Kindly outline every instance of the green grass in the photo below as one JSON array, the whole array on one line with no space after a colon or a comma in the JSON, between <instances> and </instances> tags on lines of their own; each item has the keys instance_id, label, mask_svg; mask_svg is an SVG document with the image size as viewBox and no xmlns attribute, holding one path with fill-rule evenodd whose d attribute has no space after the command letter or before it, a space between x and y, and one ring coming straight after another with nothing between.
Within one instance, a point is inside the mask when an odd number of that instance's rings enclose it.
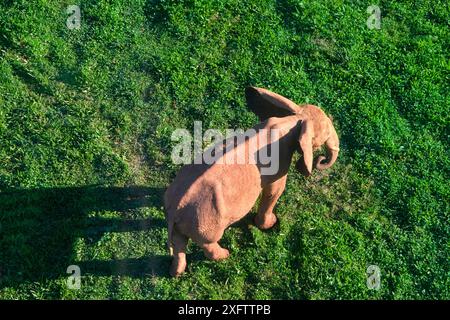
<instances>
[{"instance_id":1,"label":"green grass","mask_svg":"<svg viewBox=\"0 0 450 320\"><path fill-rule=\"evenodd\" d=\"M345 1L253 0L249 1L163 0L81 0L81 30L68 30L66 9L73 1L3 1L0 6L0 298L8 299L450 299L449 156L449 23L450 15L447 1ZM205 260L198 247L189 245L187 274L178 279L169 278L162 194L179 169L170 159L172 130L183 127L193 130L193 121L202 120L204 128L249 128L258 121L245 107L244 88L249 84L269 88L298 102L316 103L333 116L343 149L335 167L306 179L291 169L287 187L276 208L281 224L266 233L248 224L248 219L226 231L222 244L231 251L230 259L218 263ZM66 285L68 265L80 265L82 276L81 290L69 290ZM366 25L368 5L379 4L382 16L381 30L370 30ZM366 267L377 264L381 271L381 290L369 290L366 285Z\"/></svg>"}]
</instances>

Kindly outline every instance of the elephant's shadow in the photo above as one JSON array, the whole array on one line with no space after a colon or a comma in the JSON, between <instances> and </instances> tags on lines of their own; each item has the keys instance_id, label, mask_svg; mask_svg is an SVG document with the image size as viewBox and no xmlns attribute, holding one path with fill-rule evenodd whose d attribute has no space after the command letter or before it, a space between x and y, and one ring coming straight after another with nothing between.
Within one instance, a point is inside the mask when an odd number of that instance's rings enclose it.
<instances>
[{"instance_id":1,"label":"elephant's shadow","mask_svg":"<svg viewBox=\"0 0 450 320\"><path fill-rule=\"evenodd\" d=\"M78 265L84 275L110 276L115 275L135 277L151 276L167 277L171 259L168 254L152 254L139 258L78 261L75 252L75 242L82 237L89 245L98 242L106 232L113 233L141 231L166 228L167 224L164 218L154 217L142 219L133 219L126 214L134 209L146 207L162 208L164 189L143 186L117 187L84 186L76 187L12 190L0 190L0 288L16 287L23 283L29 283L69 276L66 269L71 265ZM248 226L253 225L254 212L250 214L230 227L242 229L244 238L251 237ZM120 213L121 218L91 217L89 212L116 211ZM203 254L199 248L188 254L190 261L204 260Z\"/></svg>"},{"instance_id":2,"label":"elephant's shadow","mask_svg":"<svg viewBox=\"0 0 450 320\"><path fill-rule=\"evenodd\" d=\"M100 240L105 232L123 232L140 231L167 227L164 218L133 219L126 214L131 210L142 207L162 207L162 196L165 189L138 186L128 187L109 187L87 186L80 187L14 190L0 190L0 288L17 286L23 283L53 279L68 275L67 266L77 264L84 274L103 275L124 275L140 277L150 274L164 277L168 276L170 257L166 255L152 255L136 259L95 260L76 262L74 243L77 239L84 238L94 242ZM89 216L90 211L119 211L122 218L99 218Z\"/></svg>"}]
</instances>

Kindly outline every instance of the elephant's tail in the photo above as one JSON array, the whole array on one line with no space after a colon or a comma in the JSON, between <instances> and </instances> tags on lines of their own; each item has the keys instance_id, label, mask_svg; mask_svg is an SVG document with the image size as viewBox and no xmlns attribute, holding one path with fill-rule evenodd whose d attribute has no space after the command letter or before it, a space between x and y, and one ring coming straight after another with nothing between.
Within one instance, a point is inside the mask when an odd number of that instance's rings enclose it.
<instances>
[{"instance_id":1,"label":"elephant's tail","mask_svg":"<svg viewBox=\"0 0 450 320\"><path fill-rule=\"evenodd\" d=\"M169 252L170 256L173 256L173 232L175 221L175 215L173 211L173 204L170 200L169 188L165 191L164 198L164 207L165 215L168 226L168 231L167 248Z\"/></svg>"},{"instance_id":2,"label":"elephant's tail","mask_svg":"<svg viewBox=\"0 0 450 320\"><path fill-rule=\"evenodd\" d=\"M172 214L170 214L170 205L167 205L168 201L164 201L164 207L165 215L168 226L168 233L167 248L169 252L170 256L173 256L173 243L172 239L174 224L174 218Z\"/></svg>"},{"instance_id":3,"label":"elephant's tail","mask_svg":"<svg viewBox=\"0 0 450 320\"><path fill-rule=\"evenodd\" d=\"M172 236L174 223L173 219L168 219L168 237L167 246L170 256L173 256L173 247Z\"/></svg>"}]
</instances>

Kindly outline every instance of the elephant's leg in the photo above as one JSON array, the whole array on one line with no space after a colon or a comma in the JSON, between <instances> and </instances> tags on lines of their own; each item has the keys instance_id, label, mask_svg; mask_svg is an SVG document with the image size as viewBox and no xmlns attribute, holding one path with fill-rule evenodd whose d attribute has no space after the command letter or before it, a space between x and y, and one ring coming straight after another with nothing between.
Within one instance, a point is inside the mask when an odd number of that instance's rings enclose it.
<instances>
[{"instance_id":1,"label":"elephant's leg","mask_svg":"<svg viewBox=\"0 0 450 320\"><path fill-rule=\"evenodd\" d=\"M273 210L277 201L283 192L285 187L287 176L285 176L280 179L270 184L263 188L262 195L258 212L255 218L255 223L257 227L264 230L272 227L276 222L277 218L273 212Z\"/></svg>"},{"instance_id":2,"label":"elephant's leg","mask_svg":"<svg viewBox=\"0 0 450 320\"><path fill-rule=\"evenodd\" d=\"M186 260L186 247L188 242L188 238L180 233L175 228L172 232L173 257L172 264L170 270L170 275L176 277L181 275L185 271L187 263Z\"/></svg>"},{"instance_id":3,"label":"elephant's leg","mask_svg":"<svg viewBox=\"0 0 450 320\"><path fill-rule=\"evenodd\" d=\"M228 250L223 248L216 242L214 243L205 243L201 244L201 246L203 250L206 257L212 260L220 260L228 258L229 254Z\"/></svg>"}]
</instances>

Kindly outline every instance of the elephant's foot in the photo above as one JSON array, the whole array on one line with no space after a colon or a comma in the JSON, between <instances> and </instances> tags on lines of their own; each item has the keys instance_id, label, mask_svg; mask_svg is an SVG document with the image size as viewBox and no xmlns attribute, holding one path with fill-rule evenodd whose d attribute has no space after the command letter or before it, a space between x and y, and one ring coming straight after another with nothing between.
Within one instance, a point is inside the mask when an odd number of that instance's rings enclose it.
<instances>
[{"instance_id":1,"label":"elephant's foot","mask_svg":"<svg viewBox=\"0 0 450 320\"><path fill-rule=\"evenodd\" d=\"M174 256L172 262L170 270L170 275L173 277L177 277L184 273L187 265L185 254L181 255Z\"/></svg>"},{"instance_id":2,"label":"elephant's foot","mask_svg":"<svg viewBox=\"0 0 450 320\"><path fill-rule=\"evenodd\" d=\"M217 243L211 243L207 244L203 244L202 246L205 256L209 259L217 261L217 260L221 260L225 259L229 257L229 252L228 250L223 248Z\"/></svg>"},{"instance_id":3,"label":"elephant's foot","mask_svg":"<svg viewBox=\"0 0 450 320\"><path fill-rule=\"evenodd\" d=\"M271 214L260 215L256 215L255 220L255 224L258 228L262 230L266 230L271 228L276 224L277 220L277 218L275 214L271 213Z\"/></svg>"}]
</instances>

